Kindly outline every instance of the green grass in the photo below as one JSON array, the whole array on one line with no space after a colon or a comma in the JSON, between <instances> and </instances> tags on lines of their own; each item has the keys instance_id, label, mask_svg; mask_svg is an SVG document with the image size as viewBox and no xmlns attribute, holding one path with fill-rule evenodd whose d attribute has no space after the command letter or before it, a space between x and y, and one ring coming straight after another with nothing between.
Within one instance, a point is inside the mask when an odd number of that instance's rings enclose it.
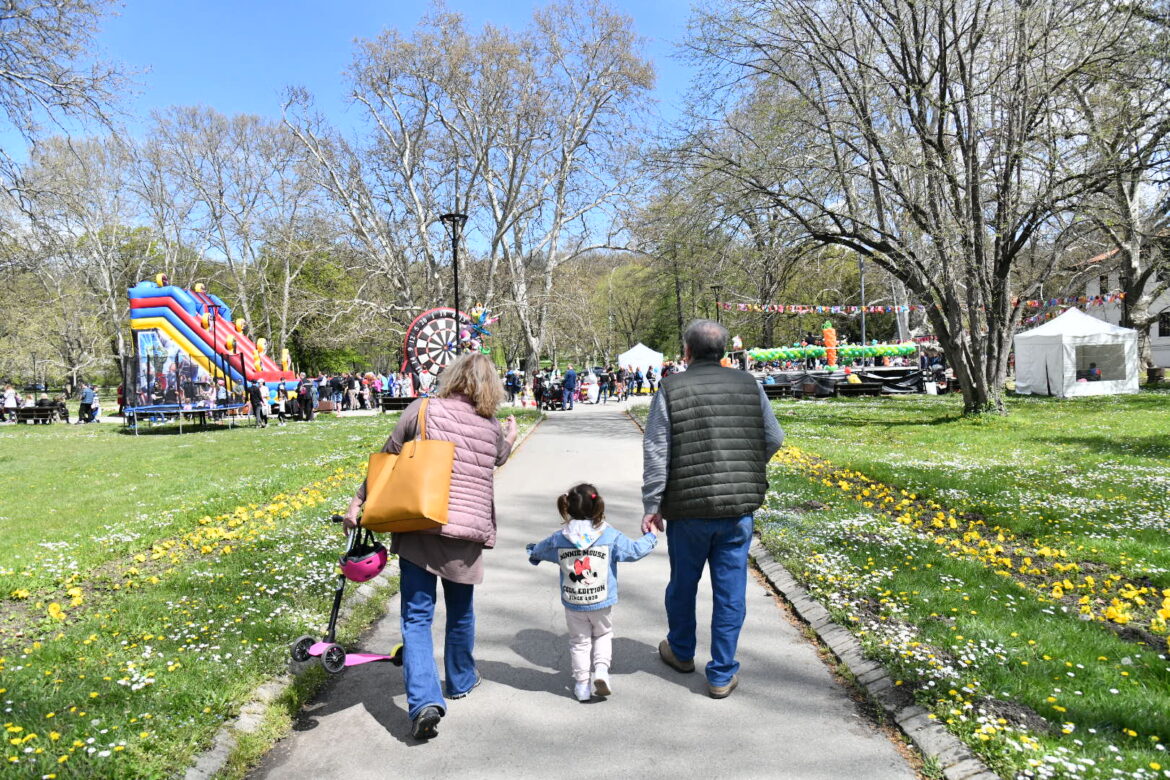
<instances>
[{"instance_id":1,"label":"green grass","mask_svg":"<svg viewBox=\"0 0 1170 780\"><path fill-rule=\"evenodd\" d=\"M24 776L170 777L181 772L258 685L286 667L287 643L300 634L320 632L326 622L341 534L322 518L344 507L357 484L366 454L380 447L395 422L390 416L318 421L284 428L217 430L189 434L128 437L113 427L7 427L0 432L0 453L18 466L25 487L21 493L4 492L0 528L19 541L4 552L10 562L0 599L0 697L6 710L6 770ZM59 483L63 471L94 485L89 492ZM222 465L217 475L203 469L212 457ZM523 414L522 427L531 427L539 415Z\"/></svg>"},{"instance_id":2,"label":"green grass","mask_svg":"<svg viewBox=\"0 0 1170 780\"><path fill-rule=\"evenodd\" d=\"M173 425L151 435L131 436L115 425L61 426L7 426L0 429L0 465L9 483L17 488L0 493L0 523L8 543L0 549L0 591L10 583L6 569L30 570L33 583L77 566L91 566L187 526L195 517L222 512L244 501L251 501L294 487L379 447L392 430L398 415L376 417L327 419L259 430L249 426L190 432L178 436ZM32 554L41 554L34 567Z\"/></svg>"},{"instance_id":3,"label":"green grass","mask_svg":"<svg viewBox=\"0 0 1170 780\"><path fill-rule=\"evenodd\" d=\"M1147 578L1160 587L1170 587L1170 547L1166 544L1170 523L1170 393L1163 391L1134 395L1066 400L1022 398L1009 399L1009 415L962 418L958 397L892 397L811 403L781 402L773 404L790 443L878 480L931 497L962 512L977 512L998 525L1035 540L1067 550L1073 560L1098 563L1131 578Z\"/></svg>"},{"instance_id":4,"label":"green grass","mask_svg":"<svg viewBox=\"0 0 1170 780\"><path fill-rule=\"evenodd\" d=\"M1135 396L1068 401L1012 399L1010 416L964 420L955 398L911 397L774 404L790 444L840 467L816 473L805 456L786 455L770 468L771 492L758 524L766 545L901 681L904 688L1005 776L1070 777L1161 777L1170 763L1161 747L1170 739L1170 669L1164 637L1156 625L1108 621L1099 616L1112 598L1140 608L1100 582L1110 574L1153 587L1143 597L1156 606L1167 581L1167 539L1170 424L1170 394L1159 392ZM1034 568L1020 557L1047 545L1061 553ZM1047 590L1065 576L1076 587L1062 597ZM954 528L930 523L937 514L960 520ZM1096 574L1097 587L1084 584L1089 571ZM1014 557L1010 567L998 562L1003 555Z\"/></svg>"}]
</instances>

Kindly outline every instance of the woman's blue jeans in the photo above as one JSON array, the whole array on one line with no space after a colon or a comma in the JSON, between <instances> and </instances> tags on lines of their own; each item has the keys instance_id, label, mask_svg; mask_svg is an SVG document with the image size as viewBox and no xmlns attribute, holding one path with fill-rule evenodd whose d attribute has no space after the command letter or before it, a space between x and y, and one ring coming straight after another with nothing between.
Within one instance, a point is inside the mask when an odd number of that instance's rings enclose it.
<instances>
[{"instance_id":1,"label":"woman's blue jeans","mask_svg":"<svg viewBox=\"0 0 1170 780\"><path fill-rule=\"evenodd\" d=\"M401 631L404 646L403 669L409 718L413 720L426 706L435 706L445 713L446 707L440 685L433 644L432 631L438 577L413 563L400 558ZM473 657L475 626L473 599L474 586L444 580L443 589L446 611L446 624L444 646L444 661L448 696L468 692L477 682L477 673Z\"/></svg>"},{"instance_id":2,"label":"woman's blue jeans","mask_svg":"<svg viewBox=\"0 0 1170 780\"><path fill-rule=\"evenodd\" d=\"M667 640L676 658L685 661L694 658L696 651L696 600L697 588L705 566L709 566L712 585L713 601L711 625L711 660L706 667L707 680L713 686L727 685L741 667L735 659L739 635L746 616L747 562L753 527L753 516L749 514L738 518L667 520L666 532L671 573L665 596L668 627Z\"/></svg>"}]
</instances>

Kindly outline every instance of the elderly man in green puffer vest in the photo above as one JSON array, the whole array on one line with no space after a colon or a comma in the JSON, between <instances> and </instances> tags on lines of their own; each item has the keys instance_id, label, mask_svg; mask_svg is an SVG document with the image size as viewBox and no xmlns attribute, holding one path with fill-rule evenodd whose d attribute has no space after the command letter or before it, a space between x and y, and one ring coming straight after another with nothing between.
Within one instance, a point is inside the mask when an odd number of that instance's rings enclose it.
<instances>
[{"instance_id":1,"label":"elderly man in green puffer vest","mask_svg":"<svg viewBox=\"0 0 1170 780\"><path fill-rule=\"evenodd\" d=\"M738 685L737 643L746 613L747 560L753 529L753 512L761 506L767 489L766 464L783 443L783 434L761 386L750 373L719 365L727 347L728 333L718 322L696 319L684 332L684 360L688 370L664 379L650 409L644 438L643 533L653 526L666 532L671 573L665 596L669 632L658 648L663 661L679 672L694 672L696 647L696 591L704 568L709 565L713 592L711 659L705 668L710 697L726 698Z\"/></svg>"}]
</instances>

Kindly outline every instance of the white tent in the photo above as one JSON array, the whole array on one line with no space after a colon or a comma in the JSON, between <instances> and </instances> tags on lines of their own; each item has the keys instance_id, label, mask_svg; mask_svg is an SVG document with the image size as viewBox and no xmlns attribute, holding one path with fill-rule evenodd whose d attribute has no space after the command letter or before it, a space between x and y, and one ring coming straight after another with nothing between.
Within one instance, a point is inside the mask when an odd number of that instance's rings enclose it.
<instances>
[{"instance_id":1,"label":"white tent","mask_svg":"<svg viewBox=\"0 0 1170 780\"><path fill-rule=\"evenodd\" d=\"M1072 308L1045 324L1015 336L1016 392L1023 394L1048 395L1060 397L1136 393L1139 389L1137 344L1136 331L1116 326Z\"/></svg>"},{"instance_id":2,"label":"white tent","mask_svg":"<svg viewBox=\"0 0 1170 780\"><path fill-rule=\"evenodd\" d=\"M640 342L619 356L615 367L631 367L642 370L643 375L651 366L660 377L663 360L663 354L655 351Z\"/></svg>"}]
</instances>

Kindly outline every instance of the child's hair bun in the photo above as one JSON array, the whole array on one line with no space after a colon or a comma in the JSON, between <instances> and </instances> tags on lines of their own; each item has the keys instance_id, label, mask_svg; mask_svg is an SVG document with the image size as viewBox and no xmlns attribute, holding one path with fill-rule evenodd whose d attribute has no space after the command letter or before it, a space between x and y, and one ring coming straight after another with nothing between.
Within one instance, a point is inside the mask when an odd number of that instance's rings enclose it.
<instances>
[{"instance_id":1,"label":"child's hair bun","mask_svg":"<svg viewBox=\"0 0 1170 780\"><path fill-rule=\"evenodd\" d=\"M580 483L558 498L557 505L560 513L566 522L571 519L588 519L593 520L595 525L599 525L604 518L604 501L594 486L587 483Z\"/></svg>"}]
</instances>

